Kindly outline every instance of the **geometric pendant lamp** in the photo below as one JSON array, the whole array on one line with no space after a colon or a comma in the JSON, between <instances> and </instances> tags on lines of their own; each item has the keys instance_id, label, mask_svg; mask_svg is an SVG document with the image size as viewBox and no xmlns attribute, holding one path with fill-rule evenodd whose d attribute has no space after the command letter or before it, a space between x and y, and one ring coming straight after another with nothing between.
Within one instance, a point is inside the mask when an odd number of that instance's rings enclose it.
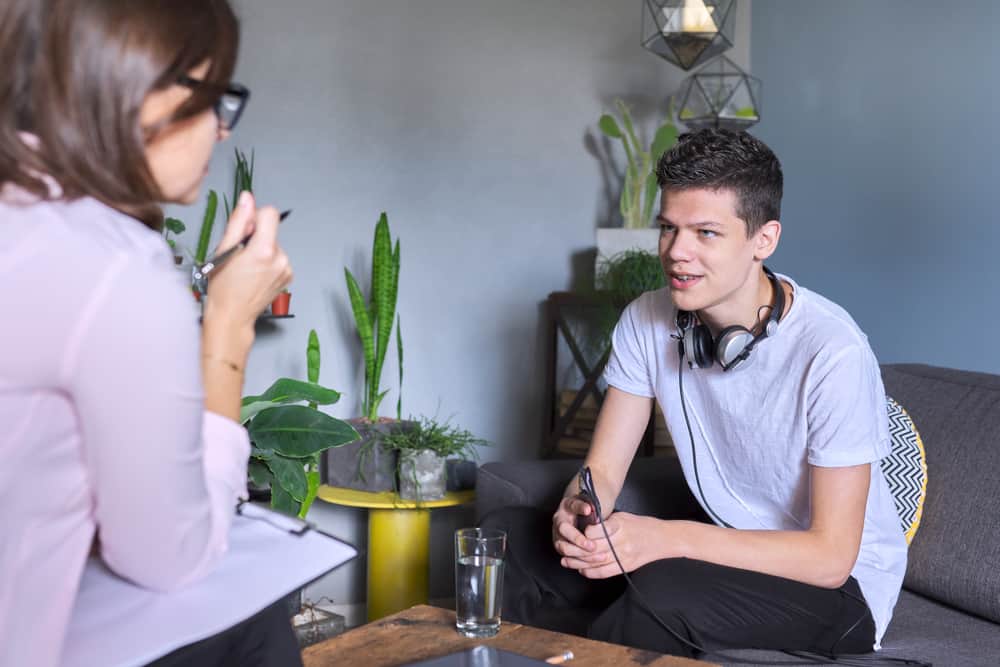
<instances>
[{"instance_id":1,"label":"geometric pendant lamp","mask_svg":"<svg viewBox=\"0 0 1000 667\"><path fill-rule=\"evenodd\" d=\"M745 130L760 121L761 81L748 74L723 55L683 81L680 91L677 116L689 129L720 128L736 131Z\"/></svg>"},{"instance_id":2,"label":"geometric pendant lamp","mask_svg":"<svg viewBox=\"0 0 1000 667\"><path fill-rule=\"evenodd\" d=\"M733 46L733 37L735 18L735 0L643 0L642 46L686 71L706 62Z\"/></svg>"}]
</instances>

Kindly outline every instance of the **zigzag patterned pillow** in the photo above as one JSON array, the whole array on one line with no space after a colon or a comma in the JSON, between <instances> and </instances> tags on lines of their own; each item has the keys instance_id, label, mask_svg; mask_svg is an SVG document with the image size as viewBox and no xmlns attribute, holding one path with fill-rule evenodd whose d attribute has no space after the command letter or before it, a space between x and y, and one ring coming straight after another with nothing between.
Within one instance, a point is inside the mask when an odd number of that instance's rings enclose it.
<instances>
[{"instance_id":1,"label":"zigzag patterned pillow","mask_svg":"<svg viewBox=\"0 0 1000 667\"><path fill-rule=\"evenodd\" d=\"M926 457L923 444L915 425L907 412L891 397L886 395L891 443L891 453L881 461L881 467L892 494L908 545L912 540L920 523L927 486L927 472Z\"/></svg>"}]
</instances>

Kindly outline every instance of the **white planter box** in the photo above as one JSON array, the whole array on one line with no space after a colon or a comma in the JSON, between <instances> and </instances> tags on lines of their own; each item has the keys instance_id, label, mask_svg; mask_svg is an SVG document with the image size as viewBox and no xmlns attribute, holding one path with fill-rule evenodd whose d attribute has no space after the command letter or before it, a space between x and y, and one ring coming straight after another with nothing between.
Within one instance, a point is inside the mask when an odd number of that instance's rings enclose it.
<instances>
[{"instance_id":1,"label":"white planter box","mask_svg":"<svg viewBox=\"0 0 1000 667\"><path fill-rule=\"evenodd\" d=\"M599 275L599 268L602 261L627 250L636 249L652 253L654 255L658 255L658 243L660 232L658 228L640 229L610 228L597 228L597 253L595 265L595 276Z\"/></svg>"}]
</instances>

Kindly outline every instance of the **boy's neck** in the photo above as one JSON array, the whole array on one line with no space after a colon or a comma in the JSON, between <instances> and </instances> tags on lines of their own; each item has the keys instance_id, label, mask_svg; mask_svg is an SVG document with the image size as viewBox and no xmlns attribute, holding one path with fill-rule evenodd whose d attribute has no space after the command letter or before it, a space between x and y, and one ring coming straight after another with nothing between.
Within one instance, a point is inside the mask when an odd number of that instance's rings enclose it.
<instances>
[{"instance_id":1,"label":"boy's neck","mask_svg":"<svg viewBox=\"0 0 1000 667\"><path fill-rule=\"evenodd\" d=\"M728 302L719 304L712 308L697 313L699 321L707 326L714 337L718 336L721 330L729 326L739 325L756 333L770 315L770 310L763 306L773 307L775 299L774 289L770 280L761 267L756 269L747 282Z\"/></svg>"}]
</instances>

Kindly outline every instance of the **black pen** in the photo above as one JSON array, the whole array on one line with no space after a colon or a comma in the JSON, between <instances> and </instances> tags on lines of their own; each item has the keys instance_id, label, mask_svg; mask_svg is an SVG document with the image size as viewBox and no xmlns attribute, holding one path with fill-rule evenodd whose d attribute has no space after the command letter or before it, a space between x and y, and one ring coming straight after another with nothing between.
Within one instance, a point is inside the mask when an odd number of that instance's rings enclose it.
<instances>
[{"instance_id":1,"label":"black pen","mask_svg":"<svg viewBox=\"0 0 1000 667\"><path fill-rule=\"evenodd\" d=\"M253 233L247 235L238 243L208 260L199 266L196 263L192 268L192 282L196 289L202 294L206 294L208 274L215 270L233 255L238 250L245 248L252 237ZM283 212L279 215L279 223L289 216L292 210L290 209Z\"/></svg>"}]
</instances>

